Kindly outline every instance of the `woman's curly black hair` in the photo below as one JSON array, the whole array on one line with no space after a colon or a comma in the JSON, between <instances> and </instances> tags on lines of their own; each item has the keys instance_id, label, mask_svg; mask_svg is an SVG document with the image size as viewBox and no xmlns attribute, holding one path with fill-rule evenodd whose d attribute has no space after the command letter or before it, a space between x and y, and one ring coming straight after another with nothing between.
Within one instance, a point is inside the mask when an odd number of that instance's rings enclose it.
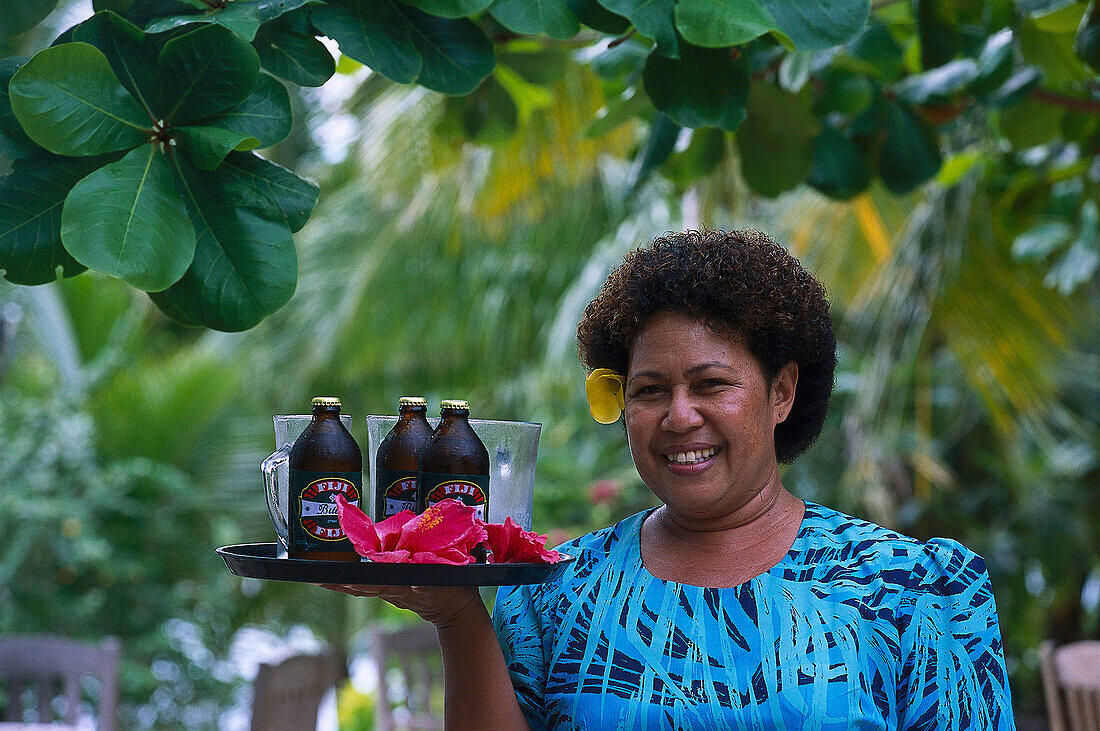
<instances>
[{"instance_id":1,"label":"woman's curly black hair","mask_svg":"<svg viewBox=\"0 0 1100 731\"><path fill-rule=\"evenodd\" d=\"M763 232L747 229L738 231L707 230L665 234L648 246L632 251L609 276L597 297L587 306L577 329L580 359L588 369L609 368L626 375L632 343L651 317L659 311L671 311L701 320L716 332L743 337L750 351L760 363L769 386L783 365L793 360L800 370L792 412L775 429L777 461L789 464L815 440L823 425L834 380L836 345L825 289L795 258Z\"/></svg>"}]
</instances>

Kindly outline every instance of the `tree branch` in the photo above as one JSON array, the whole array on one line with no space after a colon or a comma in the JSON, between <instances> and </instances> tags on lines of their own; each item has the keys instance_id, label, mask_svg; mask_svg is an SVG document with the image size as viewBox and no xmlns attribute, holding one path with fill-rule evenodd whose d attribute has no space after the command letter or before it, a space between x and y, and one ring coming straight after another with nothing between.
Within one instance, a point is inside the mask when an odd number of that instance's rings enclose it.
<instances>
[{"instance_id":1,"label":"tree branch","mask_svg":"<svg viewBox=\"0 0 1100 731\"><path fill-rule=\"evenodd\" d=\"M1063 107L1069 110L1095 114L1100 114L1100 101L1089 99L1084 99L1054 92L1039 88L1035 88L1030 95L1038 101Z\"/></svg>"}]
</instances>

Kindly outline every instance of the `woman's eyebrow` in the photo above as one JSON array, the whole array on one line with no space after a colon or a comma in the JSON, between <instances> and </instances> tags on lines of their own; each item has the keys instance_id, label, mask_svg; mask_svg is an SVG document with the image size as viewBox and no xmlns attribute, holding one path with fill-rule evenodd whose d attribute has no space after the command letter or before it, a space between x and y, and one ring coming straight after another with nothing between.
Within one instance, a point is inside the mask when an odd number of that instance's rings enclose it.
<instances>
[{"instance_id":1,"label":"woman's eyebrow","mask_svg":"<svg viewBox=\"0 0 1100 731\"><path fill-rule=\"evenodd\" d=\"M709 361L690 367L684 374L694 376L711 369L716 369L726 371L734 371L733 367L726 363L718 361ZM665 376L663 373L655 370L647 370L634 373L628 378L627 383L631 383L640 378L650 378L659 379Z\"/></svg>"},{"instance_id":2,"label":"woman's eyebrow","mask_svg":"<svg viewBox=\"0 0 1100 731\"><path fill-rule=\"evenodd\" d=\"M727 371L731 371L735 370L732 366L726 363L717 361L711 361L699 364L688 369L685 373L688 375L696 375L710 369L717 369Z\"/></svg>"}]
</instances>

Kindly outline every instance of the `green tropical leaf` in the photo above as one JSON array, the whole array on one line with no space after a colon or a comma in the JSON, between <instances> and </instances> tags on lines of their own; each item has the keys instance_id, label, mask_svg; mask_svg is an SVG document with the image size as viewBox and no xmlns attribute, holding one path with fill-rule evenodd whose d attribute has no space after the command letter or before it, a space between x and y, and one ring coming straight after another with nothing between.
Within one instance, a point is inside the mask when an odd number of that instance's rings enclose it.
<instances>
[{"instance_id":1,"label":"green tropical leaf","mask_svg":"<svg viewBox=\"0 0 1100 731\"><path fill-rule=\"evenodd\" d=\"M405 16L393 0L382 0L369 6L356 0L329 0L325 5L316 9L311 16L314 26L339 44L342 53L394 81L401 83L414 82L421 71L421 57L410 36Z\"/></svg>"},{"instance_id":2,"label":"green tropical leaf","mask_svg":"<svg viewBox=\"0 0 1100 731\"><path fill-rule=\"evenodd\" d=\"M700 128L691 131L691 141L683 152L674 153L669 159L665 166L670 178L681 188L685 188L713 172L722 162L726 154L726 132L716 128Z\"/></svg>"},{"instance_id":3,"label":"green tropical leaf","mask_svg":"<svg viewBox=\"0 0 1100 731\"><path fill-rule=\"evenodd\" d=\"M703 49L683 43L680 48L681 59L670 59L655 53L651 54L646 64L643 75L644 86L655 107L681 126L698 127L712 126L735 131L747 115L745 107L749 90L749 71L744 59L733 60L728 49Z\"/></svg>"},{"instance_id":4,"label":"green tropical leaf","mask_svg":"<svg viewBox=\"0 0 1100 731\"><path fill-rule=\"evenodd\" d=\"M631 170L628 188L628 196L633 197L654 171L668 160L674 149L682 128L665 114L658 112L651 123L645 140L640 148Z\"/></svg>"},{"instance_id":5,"label":"green tropical leaf","mask_svg":"<svg viewBox=\"0 0 1100 731\"><path fill-rule=\"evenodd\" d=\"M179 36L166 43L158 58L158 62L165 89L165 98L173 101L164 119L170 123L183 124L223 111L243 101L255 88L259 73L259 58L254 48L231 31L219 25L207 25Z\"/></svg>"},{"instance_id":6,"label":"green tropical leaf","mask_svg":"<svg viewBox=\"0 0 1100 731\"><path fill-rule=\"evenodd\" d=\"M988 38L979 55L977 62L977 77L969 88L970 93L977 95L985 94L995 89L1005 82L1012 73L1013 57L1013 34L1011 30L1006 28Z\"/></svg>"},{"instance_id":7,"label":"green tropical leaf","mask_svg":"<svg viewBox=\"0 0 1100 731\"><path fill-rule=\"evenodd\" d=\"M453 18L467 17L482 12L493 4L493 0L409 0L408 4L426 13L440 17Z\"/></svg>"},{"instance_id":8,"label":"green tropical leaf","mask_svg":"<svg viewBox=\"0 0 1100 731\"><path fill-rule=\"evenodd\" d=\"M305 225L318 199L319 189L316 185L299 177L292 172L255 154L247 153L231 153L219 169L220 178L233 181L234 188L241 186L249 187L258 195L263 197L273 207L292 232L297 232Z\"/></svg>"},{"instance_id":9,"label":"green tropical leaf","mask_svg":"<svg viewBox=\"0 0 1100 731\"><path fill-rule=\"evenodd\" d=\"M1075 37L1073 48L1078 57L1096 72L1100 73L1100 4L1094 1L1089 8L1088 12L1083 16Z\"/></svg>"},{"instance_id":10,"label":"green tropical leaf","mask_svg":"<svg viewBox=\"0 0 1100 731\"><path fill-rule=\"evenodd\" d=\"M768 82L758 81L751 85L747 102L748 116L737 131L736 138L740 154L742 176L753 190L766 197L774 197L803 183L810 173L814 156L814 142L819 130L819 124L811 109L812 99L809 93L793 95Z\"/></svg>"},{"instance_id":11,"label":"green tropical leaf","mask_svg":"<svg viewBox=\"0 0 1100 731\"><path fill-rule=\"evenodd\" d=\"M953 99L979 77L978 65L971 59L958 59L922 73L909 76L894 85L894 91L900 99L915 106L951 103Z\"/></svg>"},{"instance_id":12,"label":"green tropical leaf","mask_svg":"<svg viewBox=\"0 0 1100 731\"><path fill-rule=\"evenodd\" d=\"M864 152L855 142L849 129L842 131L826 125L814 143L814 156L811 170L807 183L828 197L841 200L848 200L863 191L869 186L871 178L868 161Z\"/></svg>"},{"instance_id":13,"label":"green tropical leaf","mask_svg":"<svg viewBox=\"0 0 1100 731\"><path fill-rule=\"evenodd\" d=\"M884 82L891 83L897 80L902 74L904 50L895 38L889 27L880 23L873 22L844 47L847 53L851 54L850 59L841 59L856 67L853 69Z\"/></svg>"},{"instance_id":14,"label":"green tropical leaf","mask_svg":"<svg viewBox=\"0 0 1100 731\"><path fill-rule=\"evenodd\" d=\"M948 62L956 55L958 48L957 30L959 22L958 0L922 0L916 4L922 68L929 71Z\"/></svg>"},{"instance_id":15,"label":"green tropical leaf","mask_svg":"<svg viewBox=\"0 0 1100 731\"><path fill-rule=\"evenodd\" d=\"M1012 243L1011 252L1014 258L1025 261L1032 260L1042 260L1054 251L1060 249L1074 239L1075 232L1073 226L1067 222L1059 219L1047 219L1039 222L1027 230L1019 234Z\"/></svg>"},{"instance_id":16,"label":"green tropical leaf","mask_svg":"<svg viewBox=\"0 0 1100 731\"><path fill-rule=\"evenodd\" d=\"M225 174L226 164L208 173L179 164L179 173L184 188L188 211L198 238L193 262L181 279L165 291L150 295L151 299L169 316L224 331L245 331L282 306L293 294L297 280L297 257L291 233L282 217L245 177Z\"/></svg>"},{"instance_id":17,"label":"green tropical leaf","mask_svg":"<svg viewBox=\"0 0 1100 731\"><path fill-rule=\"evenodd\" d=\"M404 8L404 12L410 28L410 36L424 63L415 81L425 87L450 95L464 95L476 89L492 72L495 67L495 59L492 42L476 24L465 18L455 20L426 15L412 8Z\"/></svg>"},{"instance_id":18,"label":"green tropical leaf","mask_svg":"<svg viewBox=\"0 0 1100 731\"><path fill-rule=\"evenodd\" d=\"M679 58L679 43L675 17L676 0L599 0L600 5L612 12L628 19L640 33L654 40L657 52L669 58Z\"/></svg>"},{"instance_id":19,"label":"green tropical leaf","mask_svg":"<svg viewBox=\"0 0 1100 731\"><path fill-rule=\"evenodd\" d=\"M218 127L204 126L183 126L172 128L173 139L178 140L180 146L186 152L195 166L204 170L212 170L220 164L227 154L235 149L250 150L260 146L260 141L248 134Z\"/></svg>"},{"instance_id":20,"label":"green tropical leaf","mask_svg":"<svg viewBox=\"0 0 1100 731\"><path fill-rule=\"evenodd\" d=\"M195 247L195 233L188 220L185 206L179 195L174 175L165 155L151 143L132 150L120 160L109 164L88 175L75 185L64 202L61 220L61 237L66 249L84 265L125 281L135 287L148 291L163 290L181 277L193 258Z\"/></svg>"},{"instance_id":21,"label":"green tropical leaf","mask_svg":"<svg viewBox=\"0 0 1100 731\"><path fill-rule=\"evenodd\" d=\"M882 111L882 127L885 137L879 155L879 174L886 187L895 194L907 193L934 176L942 164L940 145L932 128L903 105L884 100Z\"/></svg>"},{"instance_id":22,"label":"green tropical leaf","mask_svg":"<svg viewBox=\"0 0 1100 731\"><path fill-rule=\"evenodd\" d=\"M635 88L630 88L621 95L613 99L604 107L599 110L584 132L585 137L600 137L616 129L629 120L635 118L644 118L651 113L651 103L644 93Z\"/></svg>"},{"instance_id":23,"label":"green tropical leaf","mask_svg":"<svg viewBox=\"0 0 1100 731\"><path fill-rule=\"evenodd\" d=\"M597 0L566 0L570 9L581 23L600 32L612 35L619 35L625 33L630 26L629 20L604 8Z\"/></svg>"},{"instance_id":24,"label":"green tropical leaf","mask_svg":"<svg viewBox=\"0 0 1100 731\"><path fill-rule=\"evenodd\" d=\"M799 50L809 50L830 48L847 42L864 29L870 14L870 0L839 0L831 2L791 2L787 0L760 0L761 4L771 15L779 31L793 42Z\"/></svg>"},{"instance_id":25,"label":"green tropical leaf","mask_svg":"<svg viewBox=\"0 0 1100 731\"><path fill-rule=\"evenodd\" d=\"M709 47L723 47L740 45L776 29L774 20L769 12L756 0L679 0L674 11L676 26L683 38L696 46Z\"/></svg>"},{"instance_id":26,"label":"green tropical leaf","mask_svg":"<svg viewBox=\"0 0 1100 731\"><path fill-rule=\"evenodd\" d=\"M528 35L544 34L550 37L563 40L573 38L580 30L578 20L565 0L497 0L492 4L491 13L496 20L513 32Z\"/></svg>"},{"instance_id":27,"label":"green tropical leaf","mask_svg":"<svg viewBox=\"0 0 1100 731\"><path fill-rule=\"evenodd\" d=\"M824 86L815 105L815 109L819 115L823 116L831 112L836 112L853 118L868 108L874 98L874 88L868 77L842 69L831 69L820 78Z\"/></svg>"},{"instance_id":28,"label":"green tropical leaf","mask_svg":"<svg viewBox=\"0 0 1100 731\"><path fill-rule=\"evenodd\" d=\"M152 38L144 35L139 27L111 11L102 11L74 28L73 39L94 46L104 53L112 69L122 84L145 109L150 118L159 118L163 112L162 89L157 68L156 59L159 48Z\"/></svg>"},{"instance_id":29,"label":"green tropical leaf","mask_svg":"<svg viewBox=\"0 0 1100 731\"><path fill-rule=\"evenodd\" d=\"M262 24L317 0L233 0L219 7L194 13L185 13L159 18L146 25L146 33L157 34L195 23L208 23L221 25L247 41L252 41Z\"/></svg>"},{"instance_id":30,"label":"green tropical leaf","mask_svg":"<svg viewBox=\"0 0 1100 731\"><path fill-rule=\"evenodd\" d=\"M37 152L13 162L12 172L0 181L0 269L4 270L4 278L17 284L34 285L54 281L60 265L66 278L87 270L62 247L60 235L62 206L69 191L80 179L109 160L102 158L56 156L38 147Z\"/></svg>"},{"instance_id":31,"label":"green tropical leaf","mask_svg":"<svg viewBox=\"0 0 1100 731\"><path fill-rule=\"evenodd\" d=\"M3 21L0 25L0 40L17 35L34 26L47 17L57 5L57 0L0 0L0 17Z\"/></svg>"},{"instance_id":32,"label":"green tropical leaf","mask_svg":"<svg viewBox=\"0 0 1100 731\"><path fill-rule=\"evenodd\" d=\"M16 71L9 85L10 102L14 113L28 136L38 144L54 153L73 156L94 155L131 148L146 141L151 133L149 116L119 82L104 54L93 46L85 43L67 43L42 50Z\"/></svg>"},{"instance_id":33,"label":"green tropical leaf","mask_svg":"<svg viewBox=\"0 0 1100 731\"><path fill-rule=\"evenodd\" d=\"M9 82L18 69L27 60L20 58L0 59L0 154L14 160L30 154L40 148L26 135L12 110L8 94Z\"/></svg>"},{"instance_id":34,"label":"green tropical leaf","mask_svg":"<svg viewBox=\"0 0 1100 731\"><path fill-rule=\"evenodd\" d=\"M473 93L460 97L449 97L445 102L444 115L435 131L442 134L447 126L456 132L459 139L467 139L482 144L498 144L510 138L517 128L520 114L514 99L496 78L490 77Z\"/></svg>"},{"instance_id":35,"label":"green tropical leaf","mask_svg":"<svg viewBox=\"0 0 1100 731\"><path fill-rule=\"evenodd\" d=\"M255 87L251 94L239 103L218 114L201 120L203 126L219 128L257 139L258 147L268 147L284 139L289 133L293 122L289 94L284 85L270 75L260 74Z\"/></svg>"},{"instance_id":36,"label":"green tropical leaf","mask_svg":"<svg viewBox=\"0 0 1100 731\"><path fill-rule=\"evenodd\" d=\"M325 45L317 39L311 30L303 32L285 16L262 26L256 35L253 44L257 51L263 68L278 77L302 86L322 86L335 72L335 60Z\"/></svg>"}]
</instances>

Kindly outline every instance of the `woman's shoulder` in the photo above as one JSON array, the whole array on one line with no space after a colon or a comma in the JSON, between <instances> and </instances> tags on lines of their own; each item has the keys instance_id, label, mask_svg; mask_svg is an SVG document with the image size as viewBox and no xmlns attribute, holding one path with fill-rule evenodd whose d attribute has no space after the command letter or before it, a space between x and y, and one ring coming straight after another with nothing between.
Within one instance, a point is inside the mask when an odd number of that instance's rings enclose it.
<instances>
[{"instance_id":1,"label":"woman's shoulder","mask_svg":"<svg viewBox=\"0 0 1100 731\"><path fill-rule=\"evenodd\" d=\"M953 583L983 576L986 570L984 560L976 553L955 540L941 537L920 540L860 518L807 501L804 522L792 552L797 563L807 566L845 566L859 569L860 573L872 573L910 589L928 585L940 591L956 588Z\"/></svg>"}]
</instances>

